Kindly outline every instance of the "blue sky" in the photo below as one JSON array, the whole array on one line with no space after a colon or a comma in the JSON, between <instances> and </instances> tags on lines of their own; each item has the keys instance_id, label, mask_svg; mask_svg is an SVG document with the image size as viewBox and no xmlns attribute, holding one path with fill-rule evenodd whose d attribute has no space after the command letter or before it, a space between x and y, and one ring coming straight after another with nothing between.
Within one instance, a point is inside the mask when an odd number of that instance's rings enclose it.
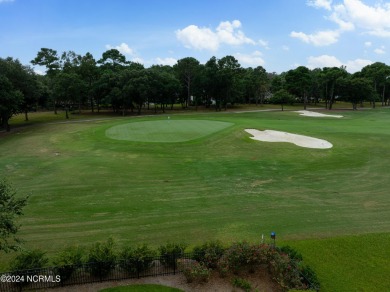
<instances>
[{"instance_id":1,"label":"blue sky","mask_svg":"<svg viewBox=\"0 0 390 292\"><path fill-rule=\"evenodd\" d=\"M17 57L23 64L28 64L42 47L54 49L60 52L72 50L81 55L90 52L98 60L106 49L117 48L130 60L142 63L147 67L153 64L167 64L172 65L179 59L191 56L204 63L213 56L220 58L227 55L234 55L243 67L263 66L267 71L280 73L302 65L310 68L346 65L349 72L356 72L366 65L379 61L390 65L389 59L390 49L390 1L370 0L197 0L190 1L181 0L145 0L141 1L125 0L0 0L0 57Z\"/></svg>"}]
</instances>

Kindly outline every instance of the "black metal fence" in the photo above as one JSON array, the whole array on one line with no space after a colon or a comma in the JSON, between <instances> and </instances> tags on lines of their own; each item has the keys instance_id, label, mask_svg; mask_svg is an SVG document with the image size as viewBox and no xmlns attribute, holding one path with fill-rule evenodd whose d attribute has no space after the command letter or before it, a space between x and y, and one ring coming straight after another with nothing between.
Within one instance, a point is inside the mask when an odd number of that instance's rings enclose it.
<instances>
[{"instance_id":1,"label":"black metal fence","mask_svg":"<svg viewBox=\"0 0 390 292\"><path fill-rule=\"evenodd\" d=\"M177 258L174 256L169 257L165 256L158 256L160 257L146 258L141 261L129 261L119 260L114 262L96 263L88 263L77 266L51 267L39 269L10 272L0 274L0 291L9 292L27 290L32 290L83 284L98 282L120 280L165 275L170 275L178 273L177 264ZM185 259L181 263L191 262L192 254L180 255L180 259Z\"/></svg>"},{"instance_id":2,"label":"black metal fence","mask_svg":"<svg viewBox=\"0 0 390 292\"><path fill-rule=\"evenodd\" d=\"M37 269L9 272L0 274L0 291L9 292L28 290L34 290L92 283L98 282L140 278L175 274L180 272L177 266L177 260L180 260L182 268L193 263L193 254L187 253L179 256L171 255L143 258L142 261L134 259L126 260L121 260L110 262L88 263L77 266L72 266L52 267ZM310 282L302 273L301 278L311 290L319 291L319 286Z\"/></svg>"}]
</instances>

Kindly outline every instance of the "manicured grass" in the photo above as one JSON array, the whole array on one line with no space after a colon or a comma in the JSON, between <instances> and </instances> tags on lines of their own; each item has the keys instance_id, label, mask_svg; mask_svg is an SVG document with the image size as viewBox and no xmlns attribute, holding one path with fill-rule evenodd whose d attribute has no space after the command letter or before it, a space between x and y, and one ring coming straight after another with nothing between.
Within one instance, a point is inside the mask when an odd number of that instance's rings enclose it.
<instances>
[{"instance_id":1,"label":"manicured grass","mask_svg":"<svg viewBox=\"0 0 390 292\"><path fill-rule=\"evenodd\" d=\"M20 195L31 193L19 235L26 241L25 247L46 249L50 255L68 245L88 245L112 235L119 245L145 243L156 246L167 241L185 241L192 245L211 239L218 239L227 243L238 240L260 241L261 234L267 235L272 231L276 231L278 239L288 240L307 239L314 245L314 239L373 233L390 233L390 182L388 168L390 157L388 146L390 142L390 110L336 111L346 117L338 119L302 117L292 112L217 113L171 116L171 121L210 120L233 125L191 141L172 143L153 143L110 139L105 134L110 128L131 123L167 121L167 116L102 120L55 124L43 124L23 129L19 133L0 138L0 176L6 176L14 185ZM247 128L278 130L325 139L335 146L330 149L308 149L285 143L268 143L251 140L249 135L243 131ZM343 265L341 261L334 264L340 267L339 277L349 281L346 287L353 284L353 280L347 278L348 266L341 272ZM320 267L313 262L323 281L328 281ZM308 253L305 259L312 260L316 255ZM339 246L333 245L336 253Z\"/></svg>"},{"instance_id":2,"label":"manicured grass","mask_svg":"<svg viewBox=\"0 0 390 292\"><path fill-rule=\"evenodd\" d=\"M160 285L144 284L139 284L139 285L119 286L121 287L107 288L99 291L102 292L182 292L182 290L174 288L164 286Z\"/></svg>"},{"instance_id":3,"label":"manicured grass","mask_svg":"<svg viewBox=\"0 0 390 292\"><path fill-rule=\"evenodd\" d=\"M114 126L106 130L106 136L113 139L130 141L149 142L182 142L194 140L201 138L219 131L233 125L232 123L206 120L171 120L169 115L166 120L158 120L127 123Z\"/></svg>"},{"instance_id":4,"label":"manicured grass","mask_svg":"<svg viewBox=\"0 0 390 292\"><path fill-rule=\"evenodd\" d=\"M319 240L309 240L290 242L289 244L301 252L305 260L316 272L321 284L321 291L390 291L390 266L389 262L390 256L390 233L378 233L376 234L370 234L330 238Z\"/></svg>"}]
</instances>

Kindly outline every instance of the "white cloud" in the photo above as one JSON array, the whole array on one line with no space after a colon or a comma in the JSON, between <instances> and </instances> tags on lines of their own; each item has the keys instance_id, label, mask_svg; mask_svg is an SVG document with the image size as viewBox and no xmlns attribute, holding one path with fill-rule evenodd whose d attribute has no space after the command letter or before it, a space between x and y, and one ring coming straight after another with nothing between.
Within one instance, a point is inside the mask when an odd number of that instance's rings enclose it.
<instances>
[{"instance_id":1,"label":"white cloud","mask_svg":"<svg viewBox=\"0 0 390 292\"><path fill-rule=\"evenodd\" d=\"M296 32L294 31L290 33L290 37L297 38L306 43L311 44L317 46L327 46L333 44L337 42L340 36L340 32L337 30L329 30L325 31L320 31L314 34L306 34L302 32Z\"/></svg>"},{"instance_id":2,"label":"white cloud","mask_svg":"<svg viewBox=\"0 0 390 292\"><path fill-rule=\"evenodd\" d=\"M331 67L340 67L344 64L342 62L335 57L334 56L324 55L320 55L322 56L314 57L312 56L308 58L308 68L312 69L316 68Z\"/></svg>"},{"instance_id":3,"label":"white cloud","mask_svg":"<svg viewBox=\"0 0 390 292\"><path fill-rule=\"evenodd\" d=\"M14 0L0 0L0 5L1 3L10 2L14 2Z\"/></svg>"},{"instance_id":4,"label":"white cloud","mask_svg":"<svg viewBox=\"0 0 390 292\"><path fill-rule=\"evenodd\" d=\"M374 50L375 53L378 54L385 54L386 53L385 48L386 47L382 46L381 47Z\"/></svg>"},{"instance_id":5,"label":"white cloud","mask_svg":"<svg viewBox=\"0 0 390 292\"><path fill-rule=\"evenodd\" d=\"M156 58L156 63L159 65L167 65L172 66L176 64L177 63L177 59L168 57L166 58L158 58L160 57Z\"/></svg>"},{"instance_id":6,"label":"white cloud","mask_svg":"<svg viewBox=\"0 0 390 292\"><path fill-rule=\"evenodd\" d=\"M372 42L370 42L368 41L363 44L367 47L371 47L372 46Z\"/></svg>"},{"instance_id":7,"label":"white cloud","mask_svg":"<svg viewBox=\"0 0 390 292\"><path fill-rule=\"evenodd\" d=\"M252 67L263 66L265 63L264 59L262 57L262 53L259 51L254 51L253 53L249 54L236 53L234 56L239 62L240 64L245 65Z\"/></svg>"},{"instance_id":8,"label":"white cloud","mask_svg":"<svg viewBox=\"0 0 390 292\"><path fill-rule=\"evenodd\" d=\"M382 37L390 37L390 3L384 3L381 1L373 6L366 5L360 0L344 0L342 4L334 6L334 17L338 19L349 23L353 23L357 27L358 27L368 34L374 35Z\"/></svg>"},{"instance_id":9,"label":"white cloud","mask_svg":"<svg viewBox=\"0 0 390 292\"><path fill-rule=\"evenodd\" d=\"M123 43L122 43L118 46L116 46L114 47L110 45L105 45L106 49L110 50L111 49L116 49L121 53L124 55L134 56L135 54L134 50L127 45L129 44Z\"/></svg>"},{"instance_id":10,"label":"white cloud","mask_svg":"<svg viewBox=\"0 0 390 292\"><path fill-rule=\"evenodd\" d=\"M332 67L337 67L346 66L346 70L351 73L354 73L359 71L364 67L368 65L373 63L373 62L369 60L361 59L350 60L346 62L343 62L334 56L324 55L320 55L322 56L314 57L312 56L308 58L308 63L307 67L311 69L317 68Z\"/></svg>"},{"instance_id":11,"label":"white cloud","mask_svg":"<svg viewBox=\"0 0 390 292\"><path fill-rule=\"evenodd\" d=\"M307 3L307 5L317 8L323 8L327 10L331 10L331 8L332 0L308 0Z\"/></svg>"},{"instance_id":12,"label":"white cloud","mask_svg":"<svg viewBox=\"0 0 390 292\"><path fill-rule=\"evenodd\" d=\"M351 31L355 29L355 26L353 22L349 21L343 20L338 13L334 12L328 17L326 18L335 23L339 26L339 30L340 32ZM336 7L335 9L337 9Z\"/></svg>"},{"instance_id":13,"label":"white cloud","mask_svg":"<svg viewBox=\"0 0 390 292\"><path fill-rule=\"evenodd\" d=\"M317 8L323 8L331 12L331 14L325 18L338 25L338 28L334 30L323 30L313 34L309 34L302 32L291 32L290 36L299 39L304 42L317 46L321 46L330 45L336 43L344 32L352 31L358 28L364 33L381 37L390 38L390 3L384 3L381 1L372 6L366 4L361 0L343 0L341 4L333 5L331 0L308 0L307 5Z\"/></svg>"},{"instance_id":14,"label":"white cloud","mask_svg":"<svg viewBox=\"0 0 390 292\"><path fill-rule=\"evenodd\" d=\"M175 32L178 40L183 43L185 47L200 50L204 49L214 51L218 50L218 49L221 44L236 45L240 45L247 44L256 45L255 41L245 36L244 32L240 30L241 26L241 22L239 20L235 20L231 22L227 21L221 22L218 26L215 31L205 27L199 27L195 25L190 25L180 30L180 29Z\"/></svg>"},{"instance_id":15,"label":"white cloud","mask_svg":"<svg viewBox=\"0 0 390 292\"><path fill-rule=\"evenodd\" d=\"M45 75L45 72L43 70L37 69L34 68L34 72L38 75ZM1 2L1 0L0 0L0 4Z\"/></svg>"},{"instance_id":16,"label":"white cloud","mask_svg":"<svg viewBox=\"0 0 390 292\"><path fill-rule=\"evenodd\" d=\"M200 28L195 25L191 25L181 30L176 30L176 35L177 39L183 43L186 48L193 48L199 50L205 49L213 51L217 50L219 46L219 42L217 38L215 33L208 28Z\"/></svg>"},{"instance_id":17,"label":"white cloud","mask_svg":"<svg viewBox=\"0 0 390 292\"><path fill-rule=\"evenodd\" d=\"M269 44L268 41L266 41L261 39L258 41L258 45L259 45L265 48L266 49L270 49L268 45Z\"/></svg>"},{"instance_id":18,"label":"white cloud","mask_svg":"<svg viewBox=\"0 0 390 292\"><path fill-rule=\"evenodd\" d=\"M135 63L144 64L145 62L142 58L138 57L133 57L131 61Z\"/></svg>"},{"instance_id":19,"label":"white cloud","mask_svg":"<svg viewBox=\"0 0 390 292\"><path fill-rule=\"evenodd\" d=\"M346 62L346 64L345 65L348 72L353 73L360 71L361 71L362 68L375 62L372 62L374 61L363 59L357 59L350 61Z\"/></svg>"},{"instance_id":20,"label":"white cloud","mask_svg":"<svg viewBox=\"0 0 390 292\"><path fill-rule=\"evenodd\" d=\"M237 30L241 27L241 22L237 20L232 21L234 22L224 21L226 22L221 22L217 29L216 28L218 38L220 42L221 43L225 43L230 45L234 45L249 44L255 45L255 42L251 39L245 36L243 32L241 30Z\"/></svg>"}]
</instances>

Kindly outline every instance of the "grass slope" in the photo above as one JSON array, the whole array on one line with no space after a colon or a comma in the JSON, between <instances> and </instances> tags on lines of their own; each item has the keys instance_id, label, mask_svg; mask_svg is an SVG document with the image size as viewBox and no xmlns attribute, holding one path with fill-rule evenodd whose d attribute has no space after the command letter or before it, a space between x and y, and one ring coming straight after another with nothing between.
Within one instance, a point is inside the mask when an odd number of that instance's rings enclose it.
<instances>
[{"instance_id":1,"label":"grass slope","mask_svg":"<svg viewBox=\"0 0 390 292\"><path fill-rule=\"evenodd\" d=\"M184 142L198 139L214 133L233 125L232 123L220 122L221 121L199 120L171 120L169 116L167 120L158 120L138 122L133 122L114 126L106 130L106 136L113 139L122 140L142 142Z\"/></svg>"},{"instance_id":2,"label":"grass slope","mask_svg":"<svg viewBox=\"0 0 390 292\"><path fill-rule=\"evenodd\" d=\"M321 291L346 291L390 291L390 267L389 263L390 255L390 233L380 233L376 234L370 234L330 238L319 240L307 240L288 243L301 252L306 262L316 271L321 283Z\"/></svg>"},{"instance_id":3,"label":"grass slope","mask_svg":"<svg viewBox=\"0 0 390 292\"><path fill-rule=\"evenodd\" d=\"M3 137L0 141L0 176L6 176L15 185L20 195L31 192L31 196L23 218L20 236L26 240L26 246L30 248L38 247L53 252L71 244L87 245L113 234L119 243L146 243L157 245L166 241L187 241L192 245L212 238L228 242L244 239L256 241L264 234L274 231L285 240L319 238L390 231L390 198L388 194L390 183L388 168L390 160L390 132L388 128L390 112L386 110L343 112L344 119L335 119L302 117L292 112L267 112L232 114L217 114L172 116L170 120L210 120L234 124L215 133L182 143L150 143L109 139L105 134L109 128L135 122L132 118L58 124L44 124L26 128L18 134ZM286 143L269 143L254 141L243 131L248 128L279 130L325 139L335 146L328 150L302 148ZM162 117L144 117L135 121L157 121Z\"/></svg>"}]
</instances>

